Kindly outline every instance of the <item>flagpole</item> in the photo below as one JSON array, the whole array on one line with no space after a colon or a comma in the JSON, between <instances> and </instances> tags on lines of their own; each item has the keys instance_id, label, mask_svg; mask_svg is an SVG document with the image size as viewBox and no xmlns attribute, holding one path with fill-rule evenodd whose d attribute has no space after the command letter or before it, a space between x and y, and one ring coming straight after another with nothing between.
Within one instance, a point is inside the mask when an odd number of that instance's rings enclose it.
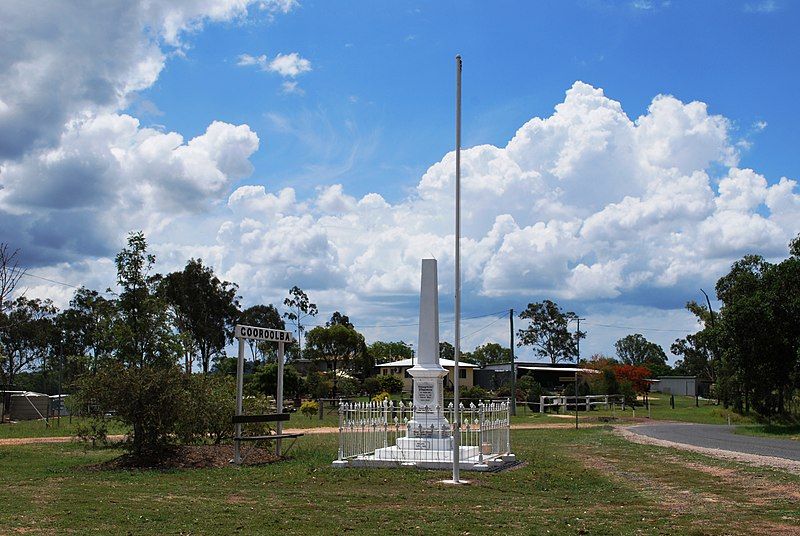
<instances>
[{"instance_id":1,"label":"flagpole","mask_svg":"<svg viewBox=\"0 0 800 536\"><path fill-rule=\"evenodd\" d=\"M453 483L459 483L460 463L460 411L459 380L460 372L459 368L460 348L461 283L460 235L461 229L460 200L460 161L461 139L461 85L462 63L461 55L456 55L456 145L455 160L456 164L455 181L455 310L454 379L453 383L454 387L453 440Z\"/></svg>"}]
</instances>

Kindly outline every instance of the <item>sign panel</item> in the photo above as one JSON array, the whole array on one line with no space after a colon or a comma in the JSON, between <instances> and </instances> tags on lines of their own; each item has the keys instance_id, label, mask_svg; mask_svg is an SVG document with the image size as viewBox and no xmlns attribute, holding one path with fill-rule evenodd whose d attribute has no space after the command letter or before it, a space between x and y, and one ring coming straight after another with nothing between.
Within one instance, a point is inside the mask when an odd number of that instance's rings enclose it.
<instances>
[{"instance_id":1,"label":"sign panel","mask_svg":"<svg viewBox=\"0 0 800 536\"><path fill-rule=\"evenodd\" d=\"M417 398L416 403L426 405L434 403L434 382L428 382L416 381L417 393Z\"/></svg>"},{"instance_id":2,"label":"sign panel","mask_svg":"<svg viewBox=\"0 0 800 536\"><path fill-rule=\"evenodd\" d=\"M244 338L263 341L267 341L289 343L293 342L293 336L291 332L269 328L241 325L236 325L235 330L235 338Z\"/></svg>"},{"instance_id":3,"label":"sign panel","mask_svg":"<svg viewBox=\"0 0 800 536\"><path fill-rule=\"evenodd\" d=\"M559 381L564 383L575 382L575 377L573 376L561 376L563 377L559 377Z\"/></svg>"}]
</instances>

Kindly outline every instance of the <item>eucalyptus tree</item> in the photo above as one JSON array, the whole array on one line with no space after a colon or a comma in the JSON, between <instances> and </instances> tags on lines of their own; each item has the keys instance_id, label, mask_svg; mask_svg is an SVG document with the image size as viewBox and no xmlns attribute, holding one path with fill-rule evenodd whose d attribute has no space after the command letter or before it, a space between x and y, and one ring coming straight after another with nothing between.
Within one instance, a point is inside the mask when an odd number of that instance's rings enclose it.
<instances>
[{"instance_id":1,"label":"eucalyptus tree","mask_svg":"<svg viewBox=\"0 0 800 536\"><path fill-rule=\"evenodd\" d=\"M23 371L38 368L43 372L49 368L48 357L52 354L53 332L53 320L57 311L50 300L32 299L21 296L8 303L0 335L0 345L3 357L0 361L0 378L5 385L13 386L16 375Z\"/></svg>"},{"instance_id":2,"label":"eucalyptus tree","mask_svg":"<svg viewBox=\"0 0 800 536\"><path fill-rule=\"evenodd\" d=\"M175 327L182 336L186 371L191 372L193 356L199 357L204 375L209 372L212 357L224 351L226 344L232 340L234 327L240 316L238 292L238 288L236 284L220 280L214 273L212 268L204 265L201 259L190 259L183 270L170 273L159 282L159 294L172 310Z\"/></svg>"},{"instance_id":3,"label":"eucalyptus tree","mask_svg":"<svg viewBox=\"0 0 800 536\"><path fill-rule=\"evenodd\" d=\"M275 329L285 330L285 322L275 306L271 304L266 305L260 304L249 307L241 312L238 323L242 324ZM250 348L253 358L269 362L275 361L277 353L277 343L271 342L259 342L252 339L247 339L246 342Z\"/></svg>"},{"instance_id":4,"label":"eucalyptus tree","mask_svg":"<svg viewBox=\"0 0 800 536\"><path fill-rule=\"evenodd\" d=\"M354 329L341 324L337 324L329 326L318 326L309 331L307 337L307 354L313 360L324 363L333 375L333 396L336 397L339 372L352 371L354 363L360 369L362 364L358 360L364 355L368 355L364 337Z\"/></svg>"},{"instance_id":5,"label":"eucalyptus tree","mask_svg":"<svg viewBox=\"0 0 800 536\"><path fill-rule=\"evenodd\" d=\"M581 338L585 338L585 332L581 331L569 332L569 323L579 317L573 312L565 312L554 302L550 300L534 303L530 303L526 309L520 313L519 318L523 320L529 320L529 324L526 328L518 330L517 334L519 339L518 346L530 346L536 355L547 358L554 364L560 361L574 361L578 355L578 343Z\"/></svg>"},{"instance_id":6,"label":"eucalyptus tree","mask_svg":"<svg viewBox=\"0 0 800 536\"><path fill-rule=\"evenodd\" d=\"M293 286L289 291L289 296L284 300L284 304L289 310L282 315L294 325L297 332L298 352L298 356L302 358L302 346L304 327L303 323L305 318L314 317L318 314L318 309L316 304L311 302L305 292L297 286Z\"/></svg>"}]
</instances>

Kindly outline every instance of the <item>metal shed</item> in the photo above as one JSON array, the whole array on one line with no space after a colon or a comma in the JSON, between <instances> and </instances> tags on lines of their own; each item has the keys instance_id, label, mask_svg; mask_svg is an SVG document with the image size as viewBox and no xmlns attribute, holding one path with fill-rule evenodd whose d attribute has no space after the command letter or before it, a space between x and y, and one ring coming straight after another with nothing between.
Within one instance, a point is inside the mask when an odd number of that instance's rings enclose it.
<instances>
[{"instance_id":1,"label":"metal shed","mask_svg":"<svg viewBox=\"0 0 800 536\"><path fill-rule=\"evenodd\" d=\"M652 391L675 395L692 396L699 394L697 388L697 381L696 376L660 376L658 384L653 384Z\"/></svg>"}]
</instances>

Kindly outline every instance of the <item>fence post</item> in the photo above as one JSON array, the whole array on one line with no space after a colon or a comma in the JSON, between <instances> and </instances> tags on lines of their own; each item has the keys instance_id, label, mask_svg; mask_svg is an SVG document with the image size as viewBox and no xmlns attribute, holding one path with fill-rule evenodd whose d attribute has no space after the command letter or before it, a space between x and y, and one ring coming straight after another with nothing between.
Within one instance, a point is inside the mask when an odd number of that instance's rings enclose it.
<instances>
[{"instance_id":1,"label":"fence post","mask_svg":"<svg viewBox=\"0 0 800 536\"><path fill-rule=\"evenodd\" d=\"M344 410L343 405L340 401L339 410L339 447L338 460L342 462L344 455L344 441L343 434L344 414Z\"/></svg>"},{"instance_id":2,"label":"fence post","mask_svg":"<svg viewBox=\"0 0 800 536\"><path fill-rule=\"evenodd\" d=\"M479 427L479 464L483 464L483 447L484 439L485 417L485 407L482 401L478 405Z\"/></svg>"},{"instance_id":3,"label":"fence post","mask_svg":"<svg viewBox=\"0 0 800 536\"><path fill-rule=\"evenodd\" d=\"M324 412L324 399L319 398L321 399L317 399L318 405L318 418L319 420L323 420Z\"/></svg>"},{"instance_id":4,"label":"fence post","mask_svg":"<svg viewBox=\"0 0 800 536\"><path fill-rule=\"evenodd\" d=\"M545 412L544 409L544 402L545 398L544 396L540 396L540 404L539 412L543 414Z\"/></svg>"},{"instance_id":5,"label":"fence post","mask_svg":"<svg viewBox=\"0 0 800 536\"><path fill-rule=\"evenodd\" d=\"M511 410L510 401L507 401L507 409L506 432L506 454L509 454L511 452L510 445L510 437L511 415Z\"/></svg>"}]
</instances>

